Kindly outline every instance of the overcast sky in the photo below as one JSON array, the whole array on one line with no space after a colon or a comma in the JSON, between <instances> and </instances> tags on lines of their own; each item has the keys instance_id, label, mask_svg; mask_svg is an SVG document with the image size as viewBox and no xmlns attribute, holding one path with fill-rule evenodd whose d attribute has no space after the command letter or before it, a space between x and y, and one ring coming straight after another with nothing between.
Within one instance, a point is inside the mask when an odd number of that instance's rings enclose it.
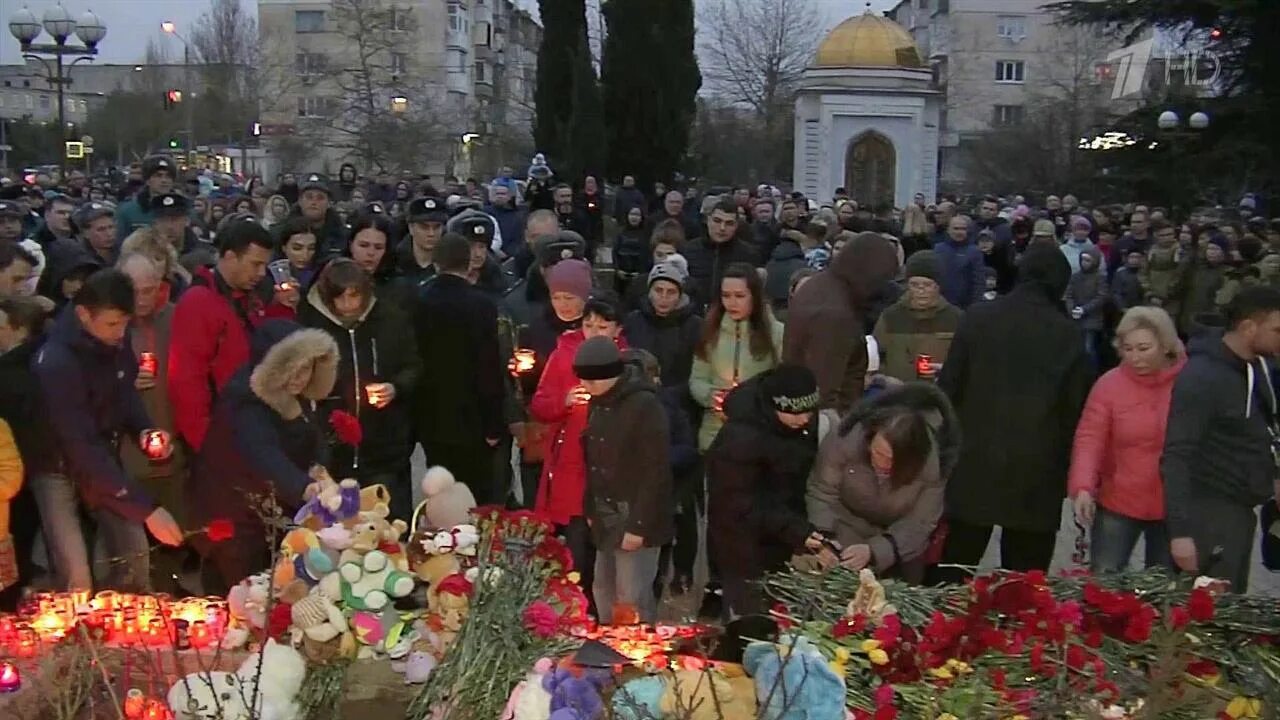
<instances>
[{"instance_id":1,"label":"overcast sky","mask_svg":"<svg viewBox=\"0 0 1280 720\"><path fill-rule=\"evenodd\" d=\"M160 36L159 25L162 20L171 20L181 27L191 25L209 6L204 0L63 0L63 4L74 18L91 8L103 21L109 31L100 46L100 61L111 63L128 63L142 60L148 38ZM18 43L7 30L9 16L25 3L39 18L47 8L56 4L56 0L0 0L0 22L5 26L0 36L0 64L15 64L21 61ZM825 15L830 26L842 19L865 10L866 3L859 0L814 0ZM894 6L896 0L874 0L873 5L878 11ZM171 56L181 57L181 45L177 40L169 39ZM519 5L536 11L536 0L516 0ZM256 0L242 0L247 5L256 9Z\"/></svg>"}]
</instances>

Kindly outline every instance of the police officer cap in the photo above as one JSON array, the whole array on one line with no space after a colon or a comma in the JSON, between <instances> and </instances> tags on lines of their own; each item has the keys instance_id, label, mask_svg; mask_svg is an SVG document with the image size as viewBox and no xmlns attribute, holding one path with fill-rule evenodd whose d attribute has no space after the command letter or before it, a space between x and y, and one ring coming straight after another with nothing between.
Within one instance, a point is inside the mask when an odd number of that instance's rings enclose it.
<instances>
[{"instance_id":1,"label":"police officer cap","mask_svg":"<svg viewBox=\"0 0 1280 720\"><path fill-rule=\"evenodd\" d=\"M449 218L444 201L438 197L428 196L416 198L409 203L408 210L408 218L411 223L432 222L446 223Z\"/></svg>"},{"instance_id":2,"label":"police officer cap","mask_svg":"<svg viewBox=\"0 0 1280 720\"><path fill-rule=\"evenodd\" d=\"M149 209L154 216L180 216L190 214L190 203L184 195L177 193L168 193L153 197L150 202Z\"/></svg>"},{"instance_id":3,"label":"police officer cap","mask_svg":"<svg viewBox=\"0 0 1280 720\"><path fill-rule=\"evenodd\" d=\"M459 234L471 241L490 244L496 234L493 219L485 213L468 209L449 220L446 227L447 231Z\"/></svg>"}]
</instances>

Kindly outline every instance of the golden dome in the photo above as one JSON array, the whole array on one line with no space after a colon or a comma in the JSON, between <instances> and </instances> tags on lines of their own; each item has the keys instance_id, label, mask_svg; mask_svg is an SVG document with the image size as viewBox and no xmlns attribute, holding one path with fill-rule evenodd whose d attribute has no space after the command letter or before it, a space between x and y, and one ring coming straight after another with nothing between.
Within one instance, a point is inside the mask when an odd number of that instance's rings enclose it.
<instances>
[{"instance_id":1,"label":"golden dome","mask_svg":"<svg viewBox=\"0 0 1280 720\"><path fill-rule=\"evenodd\" d=\"M921 55L910 34L896 22L868 10L864 14L847 19L831 30L818 47L814 67L886 67L919 68L924 66Z\"/></svg>"}]
</instances>

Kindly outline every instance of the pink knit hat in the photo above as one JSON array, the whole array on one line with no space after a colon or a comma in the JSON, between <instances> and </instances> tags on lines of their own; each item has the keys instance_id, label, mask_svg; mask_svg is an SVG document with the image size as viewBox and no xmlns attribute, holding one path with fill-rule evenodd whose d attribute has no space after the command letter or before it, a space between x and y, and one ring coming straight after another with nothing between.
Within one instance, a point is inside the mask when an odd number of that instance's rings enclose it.
<instances>
[{"instance_id":1,"label":"pink knit hat","mask_svg":"<svg viewBox=\"0 0 1280 720\"><path fill-rule=\"evenodd\" d=\"M550 292L567 292L585 300L589 298L592 287L592 276L591 267L585 260L577 259L567 259L559 262L546 271L546 280Z\"/></svg>"}]
</instances>

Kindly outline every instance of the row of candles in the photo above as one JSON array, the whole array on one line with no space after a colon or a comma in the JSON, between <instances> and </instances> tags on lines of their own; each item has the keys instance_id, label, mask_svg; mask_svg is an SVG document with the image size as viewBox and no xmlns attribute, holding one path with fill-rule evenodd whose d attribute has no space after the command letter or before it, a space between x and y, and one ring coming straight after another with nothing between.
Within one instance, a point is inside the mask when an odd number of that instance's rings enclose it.
<instances>
[{"instance_id":1,"label":"row of candles","mask_svg":"<svg viewBox=\"0 0 1280 720\"><path fill-rule=\"evenodd\" d=\"M599 641L632 661L636 665L650 664L666 668L668 655L676 650L679 645L710 634L709 628L698 625L671 625L667 624L651 625L597 625L592 621L584 630L573 633L582 639Z\"/></svg>"},{"instance_id":2,"label":"row of candles","mask_svg":"<svg viewBox=\"0 0 1280 720\"><path fill-rule=\"evenodd\" d=\"M220 641L227 628L229 616L225 599L218 597L173 599L166 595L135 595L106 590L91 596L88 592L40 593L29 598L16 615L0 615L0 655L22 658L36 657L45 647L54 645L82 625L95 637L108 644L120 646L138 645L157 647L174 647L181 650L210 648Z\"/></svg>"}]
</instances>

